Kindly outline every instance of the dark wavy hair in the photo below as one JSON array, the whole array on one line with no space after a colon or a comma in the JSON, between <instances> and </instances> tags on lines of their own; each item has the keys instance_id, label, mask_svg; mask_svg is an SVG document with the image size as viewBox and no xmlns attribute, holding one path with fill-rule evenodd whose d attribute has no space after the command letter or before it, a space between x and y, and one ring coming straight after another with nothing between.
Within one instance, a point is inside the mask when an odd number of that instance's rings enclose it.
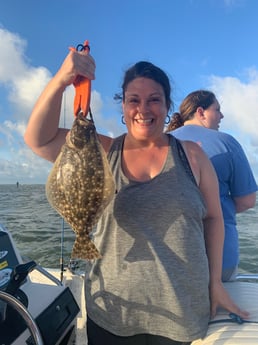
<instances>
[{"instance_id":1,"label":"dark wavy hair","mask_svg":"<svg viewBox=\"0 0 258 345\"><path fill-rule=\"evenodd\" d=\"M128 69L125 73L124 78L122 85L122 94L115 94L114 98L115 100L124 101L125 97L125 92L129 83L135 79L141 77L148 78L153 80L161 85L164 91L166 104L169 111L173 107L173 103L170 96L171 92L171 87L169 79L167 75L163 70L151 63L146 61L140 61L135 64Z\"/></svg>"}]
</instances>

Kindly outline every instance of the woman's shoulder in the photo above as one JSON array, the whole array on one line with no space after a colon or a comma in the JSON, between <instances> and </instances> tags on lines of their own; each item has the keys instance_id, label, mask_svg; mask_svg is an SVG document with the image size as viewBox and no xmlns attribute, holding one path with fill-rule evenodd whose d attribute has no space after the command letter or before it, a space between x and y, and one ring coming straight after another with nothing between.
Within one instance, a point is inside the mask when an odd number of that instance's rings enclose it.
<instances>
[{"instance_id":1,"label":"woman's shoulder","mask_svg":"<svg viewBox=\"0 0 258 345\"><path fill-rule=\"evenodd\" d=\"M118 145L122 144L124 140L125 134L123 134L119 136L114 138L107 136L99 134L100 135L98 135L102 145L106 153L108 153L114 145Z\"/></svg>"},{"instance_id":2,"label":"woman's shoulder","mask_svg":"<svg viewBox=\"0 0 258 345\"><path fill-rule=\"evenodd\" d=\"M239 151L243 151L243 149L241 145L237 139L235 137L228 133L219 131L218 133L218 137L221 142L227 147L228 151L235 152Z\"/></svg>"},{"instance_id":3,"label":"woman's shoulder","mask_svg":"<svg viewBox=\"0 0 258 345\"><path fill-rule=\"evenodd\" d=\"M102 135L103 134L98 134L99 139L106 153L107 152L108 152L112 144L114 139L108 136Z\"/></svg>"},{"instance_id":4,"label":"woman's shoulder","mask_svg":"<svg viewBox=\"0 0 258 345\"><path fill-rule=\"evenodd\" d=\"M180 140L180 142L184 150L191 167L194 174L196 176L198 171L203 168L210 164L209 158L208 157L203 150L199 144L191 141L185 140Z\"/></svg>"},{"instance_id":5,"label":"woman's shoulder","mask_svg":"<svg viewBox=\"0 0 258 345\"><path fill-rule=\"evenodd\" d=\"M190 154L199 155L204 153L203 149L202 149L200 144L198 142L194 142L190 140L185 140L175 139L178 140L180 142L184 149L184 150Z\"/></svg>"}]
</instances>

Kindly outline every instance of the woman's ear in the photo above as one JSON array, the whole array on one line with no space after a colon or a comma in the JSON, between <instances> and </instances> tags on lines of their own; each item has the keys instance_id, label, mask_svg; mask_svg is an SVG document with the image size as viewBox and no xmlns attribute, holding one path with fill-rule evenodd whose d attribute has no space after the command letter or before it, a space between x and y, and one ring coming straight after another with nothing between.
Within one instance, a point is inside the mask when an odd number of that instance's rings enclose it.
<instances>
[{"instance_id":1,"label":"woman's ear","mask_svg":"<svg viewBox=\"0 0 258 345\"><path fill-rule=\"evenodd\" d=\"M202 107L198 107L196 110L196 113L199 118L199 119L203 119L204 117L204 109Z\"/></svg>"}]
</instances>

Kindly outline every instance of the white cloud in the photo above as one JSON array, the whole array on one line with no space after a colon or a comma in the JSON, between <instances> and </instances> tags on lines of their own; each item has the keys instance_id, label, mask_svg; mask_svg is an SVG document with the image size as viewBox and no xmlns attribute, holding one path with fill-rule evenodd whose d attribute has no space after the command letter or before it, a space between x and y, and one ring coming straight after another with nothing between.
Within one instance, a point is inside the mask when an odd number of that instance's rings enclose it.
<instances>
[{"instance_id":1,"label":"white cloud","mask_svg":"<svg viewBox=\"0 0 258 345\"><path fill-rule=\"evenodd\" d=\"M51 77L51 73L43 66L37 67L31 66L29 59L25 56L26 42L20 37L0 27L0 85L4 86L7 92L8 103L12 105L12 117L5 113L0 115L0 183L15 183L18 171L22 183L45 183L51 164L38 157L24 144L23 137L29 115L37 98ZM245 71L245 75L240 78L228 76L229 77L211 76L206 83L216 94L221 104L225 117L222 122L221 129L232 133L242 144L253 167L258 177L258 141L257 137L258 119L257 113L258 109L258 71L254 68ZM91 107L96 126L99 132L112 136L116 136L125 131L125 127L119 118L114 118L113 114L117 114L119 106L114 104L113 100L109 99L104 100L99 92L93 90L91 96ZM74 119L73 110L74 88L72 86L67 88L64 94L60 122L60 126L70 128ZM243 77L247 80L242 82Z\"/></svg>"},{"instance_id":2,"label":"white cloud","mask_svg":"<svg viewBox=\"0 0 258 345\"><path fill-rule=\"evenodd\" d=\"M5 122L4 120L3 126L2 128L6 130L5 135L6 133L6 136L8 131L9 137L12 137L12 134L16 134L15 133L21 136L23 135L25 131L26 125L24 122L12 122L8 120L6 120Z\"/></svg>"},{"instance_id":3,"label":"white cloud","mask_svg":"<svg viewBox=\"0 0 258 345\"><path fill-rule=\"evenodd\" d=\"M50 72L44 67L34 68L28 64L29 62L25 55L26 41L21 38L16 34L11 33L3 28L0 28L0 45L1 49L0 60L0 82L8 89L8 101L14 105L19 112L16 117L28 117L28 114L40 93L42 89L47 83L51 76Z\"/></svg>"},{"instance_id":4,"label":"white cloud","mask_svg":"<svg viewBox=\"0 0 258 345\"><path fill-rule=\"evenodd\" d=\"M254 68L250 68L245 71L242 77L246 80L243 81L235 77L229 77L211 76L208 81L209 89L213 90L219 100L224 117L221 123L221 130L228 132L234 136L239 141L243 148L253 169L257 179L258 179L258 140L257 136L258 124L258 71Z\"/></svg>"},{"instance_id":5,"label":"white cloud","mask_svg":"<svg viewBox=\"0 0 258 345\"><path fill-rule=\"evenodd\" d=\"M26 67L25 59L24 55L24 51L26 47L26 41L21 38L16 34L14 34L0 27L0 40L1 44L0 65L0 78L1 82L7 83L11 81L14 75L20 76Z\"/></svg>"},{"instance_id":6,"label":"white cloud","mask_svg":"<svg viewBox=\"0 0 258 345\"><path fill-rule=\"evenodd\" d=\"M11 183L16 182L17 176L17 172L20 177L21 183L37 183L44 183L50 170L51 164L38 157L24 144L23 137L30 113L38 97L51 77L51 73L44 66L36 67L32 66L25 54L27 45L26 41L17 34L12 33L0 26L0 82L5 88L7 92L8 104L11 104L14 111L10 117L5 113L1 114L0 133L0 144L1 148L0 157L0 183ZM94 117L95 124L98 129L104 129L113 135L119 134L119 127L114 120L110 120L102 115L103 103L101 96L98 92L93 90L92 93L91 106ZM60 122L61 127L71 128L74 119L73 112L73 102L75 91L73 86L67 88L64 94Z\"/></svg>"},{"instance_id":7,"label":"white cloud","mask_svg":"<svg viewBox=\"0 0 258 345\"><path fill-rule=\"evenodd\" d=\"M11 81L12 87L9 96L9 101L15 104L17 108L20 111L26 112L28 115L28 110L32 110L31 109L41 92L43 88L47 83L50 80L51 76L50 72L44 67L34 68L27 66L26 67L23 72L19 77L15 76L15 78Z\"/></svg>"},{"instance_id":8,"label":"white cloud","mask_svg":"<svg viewBox=\"0 0 258 345\"><path fill-rule=\"evenodd\" d=\"M258 71L251 69L247 71L248 82L243 82L236 78L228 77L210 76L210 87L215 93L221 105L222 113L224 114L224 118L222 121L224 127L229 129L233 127L238 130L252 137L257 137L258 119Z\"/></svg>"},{"instance_id":9,"label":"white cloud","mask_svg":"<svg viewBox=\"0 0 258 345\"><path fill-rule=\"evenodd\" d=\"M19 148L10 148L8 154L8 158L0 158L0 181L3 183L8 183L12 184L18 181L23 184L26 183L45 183L46 179L48 175L52 165L50 163L43 160L34 154L32 151L25 147L21 147Z\"/></svg>"}]
</instances>

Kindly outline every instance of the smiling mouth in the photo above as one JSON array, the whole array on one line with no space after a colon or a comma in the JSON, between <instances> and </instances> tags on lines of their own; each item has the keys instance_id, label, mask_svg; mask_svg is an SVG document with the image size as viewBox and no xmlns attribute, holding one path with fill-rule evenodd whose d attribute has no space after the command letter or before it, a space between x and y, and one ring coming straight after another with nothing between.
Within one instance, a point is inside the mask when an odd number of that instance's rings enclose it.
<instances>
[{"instance_id":1,"label":"smiling mouth","mask_svg":"<svg viewBox=\"0 0 258 345\"><path fill-rule=\"evenodd\" d=\"M135 119L136 122L140 124L146 125L151 124L153 123L153 119Z\"/></svg>"}]
</instances>

